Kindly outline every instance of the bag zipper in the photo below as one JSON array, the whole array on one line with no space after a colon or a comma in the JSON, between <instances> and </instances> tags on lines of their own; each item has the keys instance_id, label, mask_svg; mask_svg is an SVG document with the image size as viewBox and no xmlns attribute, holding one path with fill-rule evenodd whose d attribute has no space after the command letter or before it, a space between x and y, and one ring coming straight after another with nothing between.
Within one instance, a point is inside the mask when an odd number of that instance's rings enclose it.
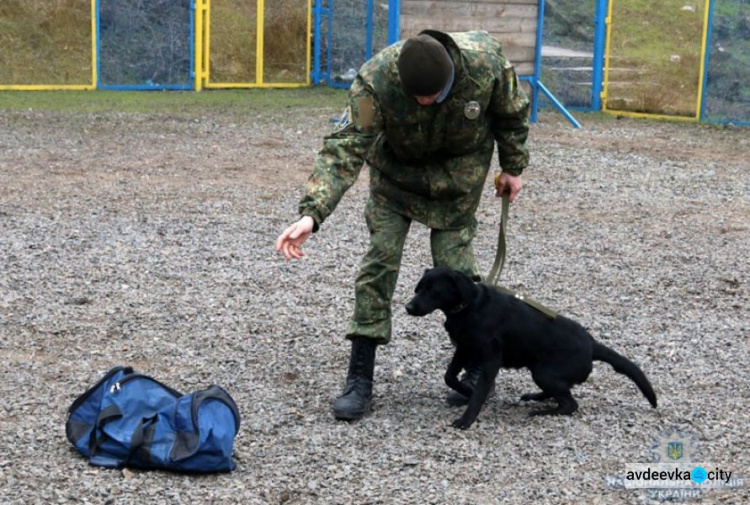
<instances>
[{"instance_id":1,"label":"bag zipper","mask_svg":"<svg viewBox=\"0 0 750 505\"><path fill-rule=\"evenodd\" d=\"M185 395L172 388L149 376L141 374L135 373L126 376L119 381L113 384L110 388L109 393L112 394L117 394L121 389L124 385L133 380L138 379L146 379L160 386L166 390L176 398L179 398Z\"/></svg>"},{"instance_id":2,"label":"bag zipper","mask_svg":"<svg viewBox=\"0 0 750 505\"><path fill-rule=\"evenodd\" d=\"M85 401L103 384L109 380L115 375L120 372L124 372L126 374L132 374L134 370L130 367L116 366L111 369L94 385L76 399L67 411L69 415Z\"/></svg>"}]
</instances>

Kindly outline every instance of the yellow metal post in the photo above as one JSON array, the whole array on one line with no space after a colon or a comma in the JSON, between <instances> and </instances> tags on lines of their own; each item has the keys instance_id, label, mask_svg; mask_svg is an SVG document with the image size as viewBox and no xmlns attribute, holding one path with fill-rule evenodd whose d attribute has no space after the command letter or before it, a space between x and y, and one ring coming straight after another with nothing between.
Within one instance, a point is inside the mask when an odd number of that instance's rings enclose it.
<instances>
[{"instance_id":1,"label":"yellow metal post","mask_svg":"<svg viewBox=\"0 0 750 505\"><path fill-rule=\"evenodd\" d=\"M256 85L263 85L264 52L264 30L265 0L257 0L257 11L256 20L257 24L256 33Z\"/></svg>"},{"instance_id":2,"label":"yellow metal post","mask_svg":"<svg viewBox=\"0 0 750 505\"><path fill-rule=\"evenodd\" d=\"M203 61L202 55L203 39L203 22L202 9L203 5L201 0L195 0L194 7L194 45L193 49L194 53L194 66L193 70L194 76L194 88L197 92L202 90L202 79L201 77Z\"/></svg>"},{"instance_id":3,"label":"yellow metal post","mask_svg":"<svg viewBox=\"0 0 750 505\"><path fill-rule=\"evenodd\" d=\"M708 38L708 34L710 13L710 0L706 0L704 7L704 17L700 65L698 91L698 95L696 109L696 119L700 120L700 116L702 108L704 76L707 70L705 67Z\"/></svg>"},{"instance_id":4,"label":"yellow metal post","mask_svg":"<svg viewBox=\"0 0 750 505\"><path fill-rule=\"evenodd\" d=\"M204 0L204 29L203 58L202 78L205 87L207 87L210 79L210 62L211 28L211 0Z\"/></svg>"},{"instance_id":5,"label":"yellow metal post","mask_svg":"<svg viewBox=\"0 0 750 505\"><path fill-rule=\"evenodd\" d=\"M195 91L200 91L207 85L209 64L208 55L208 49L210 38L210 20L209 16L210 10L210 0L196 0L195 7L195 29L194 44L195 66L194 70L195 86Z\"/></svg>"},{"instance_id":6,"label":"yellow metal post","mask_svg":"<svg viewBox=\"0 0 750 505\"><path fill-rule=\"evenodd\" d=\"M97 28L98 22L96 10L96 0L91 0L91 19L92 41L91 58L92 56L92 82L91 89L96 89L98 85L97 50L98 43L97 42L98 32Z\"/></svg>"},{"instance_id":7,"label":"yellow metal post","mask_svg":"<svg viewBox=\"0 0 750 505\"><path fill-rule=\"evenodd\" d=\"M613 4L615 0L610 0L608 3L608 13L605 21L607 28L606 32L605 51L605 70L603 91L601 95L602 103L602 111L606 112L608 109L607 104L609 81L609 73L611 61L610 59L611 43L611 34L612 20Z\"/></svg>"},{"instance_id":8,"label":"yellow metal post","mask_svg":"<svg viewBox=\"0 0 750 505\"><path fill-rule=\"evenodd\" d=\"M309 86L311 83L311 65L312 55L311 51L312 27L312 0L308 0L307 5L307 22L306 45L306 73L305 84Z\"/></svg>"}]
</instances>

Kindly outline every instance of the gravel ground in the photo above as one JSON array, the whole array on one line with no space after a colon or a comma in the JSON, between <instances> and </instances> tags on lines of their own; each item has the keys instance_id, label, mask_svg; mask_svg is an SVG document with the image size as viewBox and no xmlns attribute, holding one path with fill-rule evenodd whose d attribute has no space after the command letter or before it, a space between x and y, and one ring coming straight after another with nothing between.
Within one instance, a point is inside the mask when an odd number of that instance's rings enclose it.
<instances>
[{"instance_id":1,"label":"gravel ground","mask_svg":"<svg viewBox=\"0 0 750 505\"><path fill-rule=\"evenodd\" d=\"M343 385L350 346L342 337L353 306L353 280L368 240L362 216L366 195L366 171L321 231L309 241L304 261L287 263L272 250L276 237L295 217L297 203L321 137L339 111L316 108L239 116L215 111L174 115L0 110L0 503L472 503L649 503L666 496L620 488L629 463L648 463L667 433L678 433L696 462L707 462L750 478L748 449L750 372L748 313L750 229L750 132L741 129L583 116L584 129L576 131L550 111L531 130L532 160L521 195L511 210L509 259L501 281L584 323L596 337L636 361L649 376L660 402L654 411L630 381L599 362L587 383L573 390L582 408L570 418L527 418L532 407L518 399L535 388L527 371L503 371L477 423L465 433L449 426L462 410L448 405L442 377L452 350L438 313L424 319L409 318L402 309L429 259L427 229L414 225L394 301L394 341L378 351L373 411L359 423L335 422L329 404ZM238 469L230 474L197 477L158 472L103 470L88 466L64 437L66 407L108 369L117 364L130 365L186 392L219 383L235 397L244 419L234 447ZM500 204L487 185L476 246L483 270L492 264ZM739 488L707 491L692 501L749 503L750 482Z\"/></svg>"}]
</instances>

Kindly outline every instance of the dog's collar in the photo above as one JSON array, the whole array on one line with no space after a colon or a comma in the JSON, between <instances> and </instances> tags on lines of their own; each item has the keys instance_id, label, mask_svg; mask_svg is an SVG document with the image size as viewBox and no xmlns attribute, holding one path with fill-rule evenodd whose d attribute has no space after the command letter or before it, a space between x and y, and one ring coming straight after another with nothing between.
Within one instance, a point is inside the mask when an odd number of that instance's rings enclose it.
<instances>
[{"instance_id":1,"label":"dog's collar","mask_svg":"<svg viewBox=\"0 0 750 505\"><path fill-rule=\"evenodd\" d=\"M469 305L468 303L461 303L455 307L447 311L446 310L446 315L454 315L466 309Z\"/></svg>"}]
</instances>

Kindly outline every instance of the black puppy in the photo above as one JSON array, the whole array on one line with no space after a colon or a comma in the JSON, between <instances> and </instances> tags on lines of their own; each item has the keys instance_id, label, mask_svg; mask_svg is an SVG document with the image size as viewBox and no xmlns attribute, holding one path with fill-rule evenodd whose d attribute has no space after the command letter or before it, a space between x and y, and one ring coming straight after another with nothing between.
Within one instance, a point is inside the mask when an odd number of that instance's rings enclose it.
<instances>
[{"instance_id":1,"label":"black puppy","mask_svg":"<svg viewBox=\"0 0 750 505\"><path fill-rule=\"evenodd\" d=\"M570 393L572 387L585 381L592 370L592 360L604 361L634 381L653 407L657 405L656 396L647 378L634 363L594 339L586 329L576 322L561 316L551 319L514 296L503 293L492 287L476 283L467 276L447 268L435 268L426 271L416 287L414 297L405 307L410 315L423 316L440 308L446 315L445 327L455 347L455 353L445 374L446 385L471 399L463 416L452 423L455 428L468 429L477 417L501 368L529 368L534 381L542 392L522 395L521 399L539 401L553 398L558 402L558 407L534 412L530 415L572 414L579 406ZM460 383L457 376L470 363L481 365L481 373L474 389Z\"/></svg>"}]
</instances>

